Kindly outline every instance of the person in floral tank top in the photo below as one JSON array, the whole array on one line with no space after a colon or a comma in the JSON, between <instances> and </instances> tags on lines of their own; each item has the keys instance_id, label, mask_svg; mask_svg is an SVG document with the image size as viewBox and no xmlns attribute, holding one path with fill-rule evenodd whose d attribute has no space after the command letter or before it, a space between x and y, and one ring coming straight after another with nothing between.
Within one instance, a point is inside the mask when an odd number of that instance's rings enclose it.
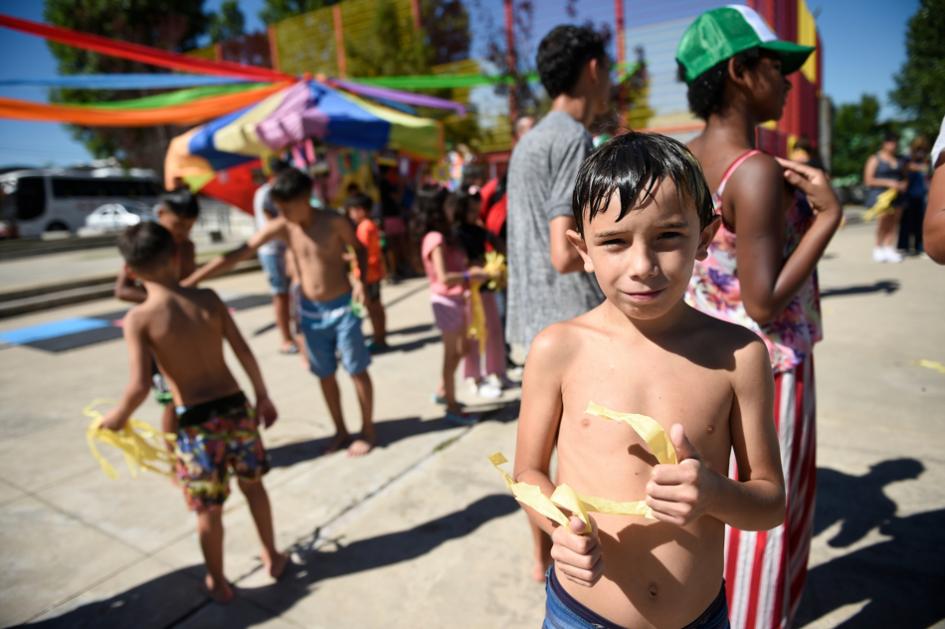
<instances>
[{"instance_id":1,"label":"person in floral tank top","mask_svg":"<svg viewBox=\"0 0 945 629\"><path fill-rule=\"evenodd\" d=\"M690 109L707 124L689 146L703 168L721 224L704 261L696 263L686 301L705 313L749 328L763 339L769 351L775 383L774 417L780 445L787 500L784 524L770 531L752 532L726 528L725 578L732 627L770 628L791 626L803 590L812 531L816 468L813 345L823 337L815 267L841 220L841 209L822 171L775 157L755 149L756 126L781 117L790 84L785 76L800 69L814 49L780 40L756 12L745 6L732 5L703 13L685 31L677 49L680 76L687 84ZM732 463L729 474L738 477L738 471Z\"/></svg>"}]
</instances>

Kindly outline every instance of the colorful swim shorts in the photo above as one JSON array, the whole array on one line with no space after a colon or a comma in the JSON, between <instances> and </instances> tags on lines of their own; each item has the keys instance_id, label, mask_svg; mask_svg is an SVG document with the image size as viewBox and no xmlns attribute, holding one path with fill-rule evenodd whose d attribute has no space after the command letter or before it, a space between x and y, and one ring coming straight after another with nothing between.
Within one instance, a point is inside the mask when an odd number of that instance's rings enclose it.
<instances>
[{"instance_id":1,"label":"colorful swim shorts","mask_svg":"<svg viewBox=\"0 0 945 629\"><path fill-rule=\"evenodd\" d=\"M224 504L230 492L229 481L232 474L243 480L259 480L269 469L269 461L260 436L253 411L243 392L188 407L177 407L179 425L177 435L177 470L189 508L197 511Z\"/></svg>"}]
</instances>

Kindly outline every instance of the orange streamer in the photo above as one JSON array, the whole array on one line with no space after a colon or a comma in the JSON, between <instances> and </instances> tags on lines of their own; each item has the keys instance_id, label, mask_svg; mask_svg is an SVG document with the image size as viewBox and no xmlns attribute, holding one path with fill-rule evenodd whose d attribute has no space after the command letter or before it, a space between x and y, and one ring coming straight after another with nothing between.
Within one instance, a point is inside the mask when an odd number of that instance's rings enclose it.
<instances>
[{"instance_id":1,"label":"orange streamer","mask_svg":"<svg viewBox=\"0 0 945 629\"><path fill-rule=\"evenodd\" d=\"M52 105L0 97L0 118L65 123L88 126L125 127L160 125L165 124L186 125L197 124L253 104L272 94L289 86L291 82L283 82L261 88L237 93L211 97L184 104L153 109L120 110L69 105Z\"/></svg>"}]
</instances>

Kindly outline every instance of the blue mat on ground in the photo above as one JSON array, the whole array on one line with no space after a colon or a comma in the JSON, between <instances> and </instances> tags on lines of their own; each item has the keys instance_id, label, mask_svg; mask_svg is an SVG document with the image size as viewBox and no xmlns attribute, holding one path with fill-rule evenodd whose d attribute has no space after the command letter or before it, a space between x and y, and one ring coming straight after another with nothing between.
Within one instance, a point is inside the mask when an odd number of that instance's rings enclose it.
<instances>
[{"instance_id":1,"label":"blue mat on ground","mask_svg":"<svg viewBox=\"0 0 945 629\"><path fill-rule=\"evenodd\" d=\"M58 353L120 338L123 334L122 329L114 324L123 318L127 310L118 310L87 317L71 318L0 332L0 343L25 346L53 353ZM236 311L240 311L266 305L271 303L271 296L266 294L236 296L225 300L226 305Z\"/></svg>"}]
</instances>

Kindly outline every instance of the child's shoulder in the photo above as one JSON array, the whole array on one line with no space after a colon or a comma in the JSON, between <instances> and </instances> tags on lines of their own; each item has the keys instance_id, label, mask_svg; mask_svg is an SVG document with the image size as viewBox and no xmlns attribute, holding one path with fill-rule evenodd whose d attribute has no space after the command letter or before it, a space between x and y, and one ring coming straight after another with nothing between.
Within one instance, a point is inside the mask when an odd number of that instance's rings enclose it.
<instances>
[{"instance_id":1,"label":"child's shoulder","mask_svg":"<svg viewBox=\"0 0 945 629\"><path fill-rule=\"evenodd\" d=\"M213 289L204 287L181 287L177 292L177 297L182 300L192 303L203 309L210 310L216 310L222 305L222 301L219 296Z\"/></svg>"},{"instance_id":2,"label":"child's shoulder","mask_svg":"<svg viewBox=\"0 0 945 629\"><path fill-rule=\"evenodd\" d=\"M555 323L542 330L533 340L529 350L529 360L535 356L545 359L554 360L566 358L573 355L584 341L600 332L599 328L594 324L593 311L572 319Z\"/></svg>"},{"instance_id":3,"label":"child's shoulder","mask_svg":"<svg viewBox=\"0 0 945 629\"><path fill-rule=\"evenodd\" d=\"M737 362L741 356L750 360L762 359L768 362L768 351L762 339L755 333L746 327L725 321L691 308L692 323L691 330L697 345L707 351L713 352L718 356L734 356Z\"/></svg>"}]
</instances>

